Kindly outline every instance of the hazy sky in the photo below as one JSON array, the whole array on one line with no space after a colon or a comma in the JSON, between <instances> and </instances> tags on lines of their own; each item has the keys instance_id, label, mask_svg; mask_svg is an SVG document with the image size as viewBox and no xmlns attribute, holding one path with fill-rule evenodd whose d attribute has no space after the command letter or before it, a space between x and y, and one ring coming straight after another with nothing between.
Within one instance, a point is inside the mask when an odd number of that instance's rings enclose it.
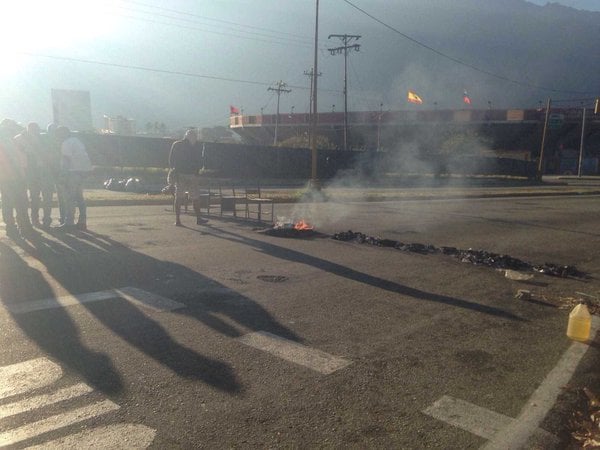
<instances>
[{"instance_id":1,"label":"hazy sky","mask_svg":"<svg viewBox=\"0 0 600 450\"><path fill-rule=\"evenodd\" d=\"M50 89L90 90L93 119L96 126L101 126L103 114L114 116L121 115L135 119L140 130L146 122L164 122L170 127L226 125L228 121L229 104L243 109L246 114L275 113L276 96L267 88L279 79L287 83L293 92L281 96L281 112L308 112L310 79L302 73L312 67L315 9L315 0L216 0L200 2L196 0L93 0L22 0L4 3L0 23L0 53L3 59L0 68L0 117L12 117L21 122L36 121L44 125L51 121ZM393 109L405 106L406 78L418 81L422 73L409 67L392 93L373 87L376 71L378 47L391 41L389 32L382 27L373 34L373 22L341 0L321 0L319 70L324 74L319 79L320 111L342 110L343 56L331 56L326 48L341 45L338 39L327 40L329 34L361 34L368 29L371 33L358 43L363 44L361 52L352 54L348 68L349 90L353 93L351 109L378 109L380 102ZM385 19L393 7L396 12L405 0L355 0L357 4ZM563 4L600 10L600 0L563 0ZM407 18L413 23L427 18L415 16ZM432 3L443 4L445 0L426 0ZM462 92L462 84L455 87Z\"/></svg>"}]
</instances>

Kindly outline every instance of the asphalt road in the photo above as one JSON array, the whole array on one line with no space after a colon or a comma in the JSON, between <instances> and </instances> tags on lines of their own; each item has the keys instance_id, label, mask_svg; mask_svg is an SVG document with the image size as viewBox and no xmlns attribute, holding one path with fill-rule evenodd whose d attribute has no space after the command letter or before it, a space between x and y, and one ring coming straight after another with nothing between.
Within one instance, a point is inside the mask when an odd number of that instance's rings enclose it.
<instances>
[{"instance_id":1,"label":"asphalt road","mask_svg":"<svg viewBox=\"0 0 600 450\"><path fill-rule=\"evenodd\" d=\"M191 216L183 217L185 228L174 228L172 214L163 206L89 208L89 233L41 232L36 239L18 244L0 238L0 316L1 320L0 377L0 444L18 447L55 442L59 448L68 446L70 438L103 446L166 448L479 448L489 441L491 430L516 417L571 344L565 336L568 311L548 305L581 292L598 296L600 196L559 197L275 205L279 218L303 218L313 223L321 234L303 240L267 236L253 223L215 217L199 227ZM554 278L538 274L527 283L507 279L501 271L464 263L443 254L417 254L330 239L331 234L349 229L404 242L482 249L537 263L551 262L575 266L593 277L586 280ZM464 421L478 421L477 427L457 426L426 412L441 399L463 407ZM598 377L598 347L592 347L585 356L583 377ZM515 300L517 289L530 289L535 301ZM552 433L557 425L549 417L541 426Z\"/></svg>"}]
</instances>

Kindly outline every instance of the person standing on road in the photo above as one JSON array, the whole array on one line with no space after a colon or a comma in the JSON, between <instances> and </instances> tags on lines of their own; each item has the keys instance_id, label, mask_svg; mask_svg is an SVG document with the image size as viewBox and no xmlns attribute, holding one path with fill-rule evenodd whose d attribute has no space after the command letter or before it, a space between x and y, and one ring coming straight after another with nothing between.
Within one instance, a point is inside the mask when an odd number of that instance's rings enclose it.
<instances>
[{"instance_id":1,"label":"person standing on road","mask_svg":"<svg viewBox=\"0 0 600 450\"><path fill-rule=\"evenodd\" d=\"M43 136L45 145L49 160L51 160L50 169L55 191L56 191L59 210L59 225L64 224L66 216L65 195L65 188L61 174L61 143L56 135L57 125L51 122L47 127L46 132Z\"/></svg>"},{"instance_id":2,"label":"person standing on road","mask_svg":"<svg viewBox=\"0 0 600 450\"><path fill-rule=\"evenodd\" d=\"M169 156L169 165L171 176L175 185L175 190L174 209L176 218L175 225L182 226L180 218L181 206L185 201L187 194L193 203L197 224L205 223L205 219L201 219L199 197L199 172L201 165L200 153L196 145L197 141L197 131L193 129L189 129L185 134L183 139L174 142L171 148Z\"/></svg>"},{"instance_id":3,"label":"person standing on road","mask_svg":"<svg viewBox=\"0 0 600 450\"><path fill-rule=\"evenodd\" d=\"M13 138L22 129L13 120L5 119L0 124L0 193L2 201L2 217L6 227L6 233L9 238L29 237L34 233L28 214L27 186L25 177L26 163L25 154L19 150ZM14 214L16 210L16 223Z\"/></svg>"},{"instance_id":4,"label":"person standing on road","mask_svg":"<svg viewBox=\"0 0 600 450\"><path fill-rule=\"evenodd\" d=\"M25 154L27 162L26 176L31 210L31 221L33 226L38 228L43 224L44 227L49 227L52 221L51 216L53 189L53 178L51 174L51 167L52 163L49 159L49 153L42 139L39 124L32 122L28 124L27 129L15 137L15 140L21 149ZM42 209L43 215L42 223L40 221L39 209Z\"/></svg>"},{"instance_id":5,"label":"person standing on road","mask_svg":"<svg viewBox=\"0 0 600 450\"><path fill-rule=\"evenodd\" d=\"M65 219L64 223L56 228L67 230L75 228L83 231L87 230L87 211L85 199L83 193L83 181L91 170L92 166L84 144L78 137L71 135L70 129L62 126L57 128L56 133L57 138L60 143L61 157L61 177L64 187ZM76 204L79 211L79 216L76 225L74 220Z\"/></svg>"}]
</instances>

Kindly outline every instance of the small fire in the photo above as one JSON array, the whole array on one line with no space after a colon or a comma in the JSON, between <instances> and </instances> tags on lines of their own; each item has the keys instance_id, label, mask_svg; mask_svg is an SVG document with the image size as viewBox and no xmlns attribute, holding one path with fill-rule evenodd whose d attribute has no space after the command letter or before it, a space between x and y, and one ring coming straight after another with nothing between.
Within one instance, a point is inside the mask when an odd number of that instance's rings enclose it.
<instances>
[{"instance_id":1,"label":"small fire","mask_svg":"<svg viewBox=\"0 0 600 450\"><path fill-rule=\"evenodd\" d=\"M307 222L301 219L294 224L294 229L299 230L313 230L313 226L311 225Z\"/></svg>"}]
</instances>

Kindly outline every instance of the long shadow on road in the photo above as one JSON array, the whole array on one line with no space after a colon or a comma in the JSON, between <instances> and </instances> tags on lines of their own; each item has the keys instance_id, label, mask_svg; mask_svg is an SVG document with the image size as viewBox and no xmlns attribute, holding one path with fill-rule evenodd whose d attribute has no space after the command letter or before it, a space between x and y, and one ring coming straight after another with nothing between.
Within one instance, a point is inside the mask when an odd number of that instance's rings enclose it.
<instances>
[{"instance_id":1,"label":"long shadow on road","mask_svg":"<svg viewBox=\"0 0 600 450\"><path fill-rule=\"evenodd\" d=\"M25 334L37 344L45 353L58 360L71 370L79 373L87 383L106 393L115 393L121 391L123 387L122 379L105 353L92 350L82 343L80 331L66 310L62 308L35 312L28 314L12 314L12 318ZM17 252L10 246L0 242L0 299L10 311L10 305L28 300L53 297L53 290L39 271L29 266Z\"/></svg>"},{"instance_id":2,"label":"long shadow on road","mask_svg":"<svg viewBox=\"0 0 600 450\"><path fill-rule=\"evenodd\" d=\"M381 289L422 300L444 304L450 306L466 309L494 316L517 321L526 321L526 320L508 311L502 309L465 300L424 291L355 270L346 266L283 247L223 230L208 224L205 228L214 230L207 233L214 237L249 246L276 258L311 266L332 274Z\"/></svg>"},{"instance_id":3,"label":"long shadow on road","mask_svg":"<svg viewBox=\"0 0 600 450\"><path fill-rule=\"evenodd\" d=\"M160 260L135 251L105 236L92 233L79 233L75 234L55 233L53 239L48 239L42 234L28 243L20 243L23 250L40 261L55 280L72 295L127 286L134 286L182 301L189 307L175 312L193 317L219 333L231 337L243 335L243 329L268 331L296 341L302 340L281 324L257 303L223 287L212 280L182 265ZM83 307L117 336L180 376L201 381L225 392L238 393L243 390L232 368L228 363L207 357L177 342L164 327L135 305L124 300L107 307L107 302L81 303ZM47 353L65 363L97 388L109 392L119 391L122 387L119 376L106 356L84 350L77 327L63 307L34 313L13 315L19 326ZM41 274L32 275L32 270L23 259L8 246L4 245L2 249L10 258L11 273L6 272L6 278L28 279L27 285L34 289L31 296L19 296L23 301L55 296L49 286L42 295L38 286L46 283ZM0 283L0 295L3 300L13 298L8 284ZM236 326L230 325L218 316L227 316ZM168 274L175 279L160 277Z\"/></svg>"}]
</instances>

